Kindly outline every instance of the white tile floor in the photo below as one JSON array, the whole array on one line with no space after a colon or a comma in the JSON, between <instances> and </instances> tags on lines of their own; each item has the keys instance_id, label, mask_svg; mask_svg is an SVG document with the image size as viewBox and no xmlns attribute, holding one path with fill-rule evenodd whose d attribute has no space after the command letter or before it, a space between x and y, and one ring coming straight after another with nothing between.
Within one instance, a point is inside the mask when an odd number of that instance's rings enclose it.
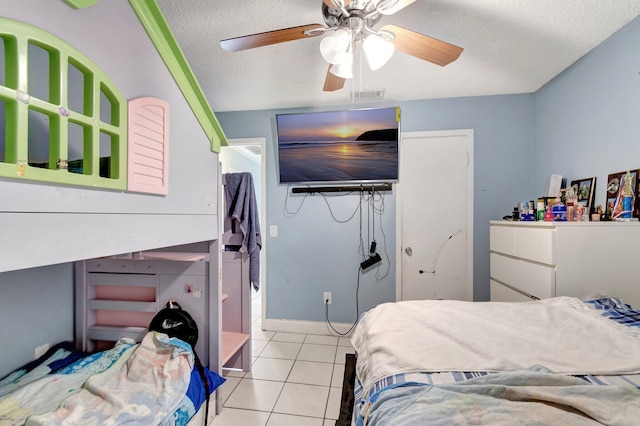
<instances>
[{"instance_id":1,"label":"white tile floor","mask_svg":"<svg viewBox=\"0 0 640 426\"><path fill-rule=\"evenodd\" d=\"M354 352L348 338L339 337L263 331L260 327L261 314L260 293L254 295L252 306L253 327L252 334L252 345L253 361L251 373L227 372L223 374L227 380L220 388L223 402L222 412L213 419L212 426L333 426L338 418L345 359L345 354Z\"/></svg>"}]
</instances>

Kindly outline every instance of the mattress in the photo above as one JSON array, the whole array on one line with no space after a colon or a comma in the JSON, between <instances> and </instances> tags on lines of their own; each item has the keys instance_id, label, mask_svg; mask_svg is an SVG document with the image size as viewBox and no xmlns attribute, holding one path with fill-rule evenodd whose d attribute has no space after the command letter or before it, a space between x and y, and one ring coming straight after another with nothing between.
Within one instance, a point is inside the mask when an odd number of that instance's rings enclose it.
<instances>
[{"instance_id":1,"label":"mattress","mask_svg":"<svg viewBox=\"0 0 640 426\"><path fill-rule=\"evenodd\" d=\"M118 341L113 348L92 354L73 351L69 342L56 345L37 361L25 365L0 380L0 425L76 424L80 425L129 423L156 425L186 425L196 414L206 399L203 383L194 365L192 348L185 343L160 333L151 332L139 343L125 338ZM223 378L205 368L205 372L211 393L224 382Z\"/></svg>"},{"instance_id":2,"label":"mattress","mask_svg":"<svg viewBox=\"0 0 640 426\"><path fill-rule=\"evenodd\" d=\"M547 301L504 304L443 301L408 302L411 311L416 314L413 320L398 317L398 304L381 305L362 316L352 339L358 358L357 378L354 387L355 404L352 423L358 425L459 424L576 424L634 424L640 416L640 366L634 365L633 359L640 341L640 313L619 299L606 298L583 302L573 298L559 298ZM509 327L520 328L522 334L536 340L548 334L559 354L582 343L593 349L579 354L570 354L553 365L568 370L561 373L535 362L537 357L519 353L524 346L519 342L501 342L498 333L511 337ZM455 310L466 310L468 303L474 314L483 318L476 321L491 338L475 339L466 334L479 332L474 325L460 320ZM600 352L609 353L613 359L630 358L621 369L615 369L609 362L589 364L601 356ZM433 344L444 345L451 336L455 337L452 345L457 352L466 345L466 354L457 354L454 361L447 360L449 349ZM449 369L441 367L465 364L476 367L486 365L492 368ZM407 333L413 321L414 326L432 329L423 333L417 330ZM583 371L587 366L608 374L593 374ZM434 336L433 330L449 334L441 340ZM554 324L556 332L548 332L549 320ZM576 331L574 321L582 321L583 327ZM498 360L488 359L497 348ZM423 319L440 320L440 324L431 324ZM586 374L572 374L571 362L576 366L575 371ZM614 335L603 342L602 333ZM386 325L377 330L378 321ZM433 311L445 312L444 318ZM565 326L573 336L566 336ZM493 348L483 348L482 341ZM543 342L537 341L539 346L547 348ZM387 338L395 344L384 343ZM580 357L590 359L581 363ZM436 351L446 355L441 358Z\"/></svg>"}]
</instances>

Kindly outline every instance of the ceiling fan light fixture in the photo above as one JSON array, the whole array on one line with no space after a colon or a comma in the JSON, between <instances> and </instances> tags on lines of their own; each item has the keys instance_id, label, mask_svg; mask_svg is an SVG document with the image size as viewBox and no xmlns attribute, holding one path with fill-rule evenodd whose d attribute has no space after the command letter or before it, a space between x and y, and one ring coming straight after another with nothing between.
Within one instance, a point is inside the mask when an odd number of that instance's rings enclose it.
<instances>
[{"instance_id":1,"label":"ceiling fan light fixture","mask_svg":"<svg viewBox=\"0 0 640 426\"><path fill-rule=\"evenodd\" d=\"M353 78L353 54L349 53L350 54L345 55L344 61L338 64L334 64L329 71L336 76L340 77L344 79L349 79Z\"/></svg>"},{"instance_id":2,"label":"ceiling fan light fixture","mask_svg":"<svg viewBox=\"0 0 640 426\"><path fill-rule=\"evenodd\" d=\"M349 30L341 28L337 30L331 35L322 39L320 46L320 50L323 57L326 61L332 64L340 64L345 60L345 56L348 56L351 40L351 35Z\"/></svg>"},{"instance_id":3,"label":"ceiling fan light fixture","mask_svg":"<svg viewBox=\"0 0 640 426\"><path fill-rule=\"evenodd\" d=\"M366 37L363 43L363 49L371 70L376 70L382 67L390 59L394 52L395 48L393 43L384 39L376 34L372 33Z\"/></svg>"}]
</instances>

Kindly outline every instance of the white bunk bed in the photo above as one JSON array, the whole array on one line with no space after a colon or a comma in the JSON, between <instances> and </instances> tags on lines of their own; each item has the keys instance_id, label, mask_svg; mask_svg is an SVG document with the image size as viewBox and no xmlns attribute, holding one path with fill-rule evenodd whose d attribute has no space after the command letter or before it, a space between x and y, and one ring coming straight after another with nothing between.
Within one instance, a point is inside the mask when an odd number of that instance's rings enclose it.
<instances>
[{"instance_id":1,"label":"white bunk bed","mask_svg":"<svg viewBox=\"0 0 640 426\"><path fill-rule=\"evenodd\" d=\"M74 368L66 367L43 375L37 370L28 370L25 378L0 382L0 405L10 409L8 419L22 424L20 419L40 414L46 416L63 406L63 399L56 400L58 394L64 394L72 389L60 388L50 382L53 376L63 377L78 388L85 388L86 371L96 372L103 371L107 374L121 365L119 356L133 358L133 354L115 351L114 346L130 344L147 340L147 327L152 317L170 300L176 301L193 316L198 325L199 337L195 350L205 366L219 374L222 365L221 324L220 306L222 299L219 277L220 253L218 239L154 250L124 254L75 262L75 349L79 352L96 354L93 359L102 359L94 365L110 365L106 370L99 370L103 367L87 367L94 361L89 358ZM193 382L189 387L173 417L181 425L191 416L188 426L204 425L205 410L203 387ZM211 394L208 422L212 420L221 408L219 392L215 391ZM50 395L54 405L43 406L32 394L39 385ZM26 408L23 415L10 408L22 406L26 402ZM215 388L220 379L214 375L208 377ZM194 399L192 386L199 390L201 396ZM42 384L30 383L30 377L40 379ZM68 355L57 351L55 357L63 358ZM77 393L71 393L70 399L79 397ZM5 393L10 400L1 400ZM13 387L18 393L10 395ZM52 360L50 355L41 359ZM120 389L116 383L114 393ZM196 376L192 372L191 381ZM126 400L126 392L121 396ZM199 374L197 380L201 383Z\"/></svg>"},{"instance_id":2,"label":"white bunk bed","mask_svg":"<svg viewBox=\"0 0 640 426\"><path fill-rule=\"evenodd\" d=\"M224 220L224 233L220 239L77 261L75 265L75 342L77 350L90 351L111 347L115 341L124 337L139 341L145 336L150 318L170 300L176 301L195 318L201 333L195 349L200 359L212 370L219 373L223 368L251 372L251 286L249 276L249 256L235 249L242 244L242 235L235 221L227 216ZM205 410L202 406L189 422L189 426L208 424L222 409L221 394L217 390L211 395L212 407L204 424Z\"/></svg>"},{"instance_id":3,"label":"white bunk bed","mask_svg":"<svg viewBox=\"0 0 640 426\"><path fill-rule=\"evenodd\" d=\"M24 277L46 284L51 265L60 265L55 287L70 295L71 285L62 288L75 271L77 295L73 301L43 310L40 321L56 321L57 312L75 310L78 347L89 351L123 336L140 339L146 326L145 319L162 307L168 297L181 299L183 307L197 317L201 336L196 349L200 359L218 374L222 367L221 302L220 184L219 162L211 132L223 140L225 136L215 121L203 131L188 99L178 89L136 15L154 2L125 2L112 5L92 5L88 12L102 16L90 29L78 30L79 24L86 21L86 11L78 11L63 2L55 2L35 9L31 0L4 7L2 17L29 24L40 35L44 30L60 49L69 44L82 51L113 83L109 88L122 101L108 113L107 108L86 129L105 121L110 135L115 127L127 123L125 101L144 96L158 97L172 107L170 134L171 159L163 173L169 191L148 194L132 187L95 190L95 185L76 186L68 181L57 183L16 178L29 177L30 167L16 161L27 161L27 152L19 152L17 160L3 155L0 165L12 172L0 178L3 202L0 208L0 273L9 272L21 279L20 270L30 270ZM149 280L145 291L151 299L134 300L94 297L102 279L107 279L114 288L124 290L133 282L142 282L145 274ZM5 349L1 354L13 363L28 358L22 349L40 345L46 340L41 336L28 336L40 326L30 323L18 350ZM135 325L100 327L101 318L128 311L138 316ZM115 22L132 43L125 49L111 49L112 42L102 37ZM65 109L55 104L55 111L60 111L63 130L71 109L71 118L89 113L71 108L65 101L83 93L61 94ZM30 58L18 64L38 64L33 69L43 73L42 80L54 79L54 72ZM20 81L18 88L28 88L32 105L37 98L36 86ZM0 319L7 320L20 311L21 306L0 314ZM72 333L67 324L58 326L65 339ZM204 424L204 413L199 413L190 424ZM61 160L65 159L67 137L62 136ZM4 49L0 54L13 61L11 54L15 49ZM127 142L125 133L111 141ZM62 84L61 90L85 85ZM125 274L115 274L115 267L128 270ZM25 126L17 134L32 134ZM26 112L28 102L16 104ZM25 166L25 175L13 173ZM65 174L64 170L51 170L51 174ZM219 410L218 393L212 399ZM124 165L116 175L123 179ZM0 58L1 63L10 65L9 59ZM109 122L108 116L116 117L116 112L123 114ZM81 81L76 75L68 83ZM213 418L217 409L208 411ZM7 79L0 86L10 86ZM151 77L139 80L140 74ZM21 70L20 77L30 74ZM45 95L41 102L50 101ZM194 290L187 295L185 288ZM68 67L61 61L62 70Z\"/></svg>"},{"instance_id":4,"label":"white bunk bed","mask_svg":"<svg viewBox=\"0 0 640 426\"><path fill-rule=\"evenodd\" d=\"M79 261L75 265L75 326L76 346L77 350L90 351L111 347L119 338L128 337L140 342L153 315L170 300L177 302L193 316L198 325L200 336L195 348L199 357L208 368L220 374L223 369L251 372L251 285L249 281L249 255L233 249L242 243L242 234L232 218L224 217L224 233L221 239ZM220 413L222 406L219 392L215 392L210 399L216 406L210 412Z\"/></svg>"}]
</instances>

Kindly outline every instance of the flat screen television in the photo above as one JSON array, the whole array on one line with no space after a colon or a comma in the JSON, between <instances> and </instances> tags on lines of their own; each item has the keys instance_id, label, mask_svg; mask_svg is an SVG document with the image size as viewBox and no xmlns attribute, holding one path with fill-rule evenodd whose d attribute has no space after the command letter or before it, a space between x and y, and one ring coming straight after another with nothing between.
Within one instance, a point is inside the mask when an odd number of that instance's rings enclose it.
<instances>
[{"instance_id":1,"label":"flat screen television","mask_svg":"<svg viewBox=\"0 0 640 426\"><path fill-rule=\"evenodd\" d=\"M361 109L343 111L285 114L276 114L279 182L304 184L315 183L357 183L392 182L398 180L400 107L385 108Z\"/></svg>"}]
</instances>

